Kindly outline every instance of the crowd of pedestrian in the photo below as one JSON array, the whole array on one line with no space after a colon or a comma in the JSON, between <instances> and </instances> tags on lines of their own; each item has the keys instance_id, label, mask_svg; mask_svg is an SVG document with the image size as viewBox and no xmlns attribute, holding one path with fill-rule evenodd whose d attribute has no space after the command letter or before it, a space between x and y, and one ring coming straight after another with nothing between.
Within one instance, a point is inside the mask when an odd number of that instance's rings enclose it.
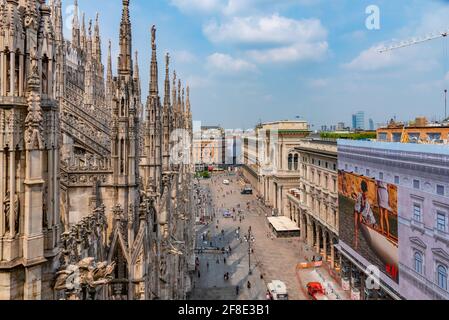
<instances>
[{"instance_id":1,"label":"crowd of pedestrian","mask_svg":"<svg viewBox=\"0 0 449 320\"><path fill-rule=\"evenodd\" d=\"M235 180L226 175L214 175L208 184L213 184L215 192L208 191L206 194L206 202L212 207L212 199L216 199L216 207L218 211L213 210L211 216L214 218L209 221L213 224L212 229L202 234L201 239L203 243L208 243L212 249L218 250L215 259L217 265L223 263L224 267L223 280L226 282L230 281L231 275L228 269L227 263L229 258L232 254L232 249L231 245L222 246L226 241L233 237L232 233L227 236L219 218L215 216L216 212L221 217L221 212L224 211L227 206L226 198L236 194L236 190L231 190L224 185L222 185L222 179L226 179L230 181L231 185ZM252 207L256 207L256 201L248 201L248 202L237 205L226 210L232 218L234 222L237 222L241 225L245 219L245 215L242 208L246 208L249 212ZM241 287L251 290L252 284L249 280L244 284L240 284L235 287L235 292L237 297L239 296ZM238 226L235 230L235 238L242 243L243 239L241 233L241 226ZM196 270L198 278L201 277L199 265L199 259L197 258ZM206 261L206 270L208 273L212 270L209 261ZM254 240L253 236L248 240ZM215 236L211 234L215 232Z\"/></svg>"}]
</instances>

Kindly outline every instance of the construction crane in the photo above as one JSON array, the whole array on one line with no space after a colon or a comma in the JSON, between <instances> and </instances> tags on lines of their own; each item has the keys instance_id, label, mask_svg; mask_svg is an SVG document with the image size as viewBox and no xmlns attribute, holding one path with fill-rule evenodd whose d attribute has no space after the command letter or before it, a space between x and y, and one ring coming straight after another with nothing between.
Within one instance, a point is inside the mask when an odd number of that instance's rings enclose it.
<instances>
[{"instance_id":1,"label":"construction crane","mask_svg":"<svg viewBox=\"0 0 449 320\"><path fill-rule=\"evenodd\" d=\"M391 44L390 46L386 47L385 46L379 49L379 53L383 53L394 50L402 48L419 44L429 41L441 38L444 38L449 36L449 30L445 31L444 31L437 33L432 33L424 37L413 38L408 40L397 42L399 43Z\"/></svg>"},{"instance_id":2,"label":"construction crane","mask_svg":"<svg viewBox=\"0 0 449 320\"><path fill-rule=\"evenodd\" d=\"M449 28L448 30L430 34L426 36L422 37L414 38L396 43L397 44L392 44L386 48L385 46L379 49L379 53L383 53L419 44L433 40L443 38L447 38L449 35ZM449 119L447 115L447 96L448 90L445 88L444 93L445 100L444 115L443 121L448 121ZM448 53L447 44L446 42L445 53L445 68L444 72L447 73L447 65Z\"/></svg>"}]
</instances>

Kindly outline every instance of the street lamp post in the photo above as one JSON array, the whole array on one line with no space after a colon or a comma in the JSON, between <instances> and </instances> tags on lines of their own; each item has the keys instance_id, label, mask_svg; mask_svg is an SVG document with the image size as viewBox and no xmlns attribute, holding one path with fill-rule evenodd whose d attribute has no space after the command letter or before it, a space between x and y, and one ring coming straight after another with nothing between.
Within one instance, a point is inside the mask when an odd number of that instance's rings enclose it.
<instances>
[{"instance_id":1,"label":"street lamp post","mask_svg":"<svg viewBox=\"0 0 449 320\"><path fill-rule=\"evenodd\" d=\"M252 275L251 264L251 255L252 249L251 245L254 240L253 236L252 235L252 230L251 225L248 230L248 233L245 240L248 242L248 248L249 266L248 264L249 270L249 275Z\"/></svg>"}]
</instances>

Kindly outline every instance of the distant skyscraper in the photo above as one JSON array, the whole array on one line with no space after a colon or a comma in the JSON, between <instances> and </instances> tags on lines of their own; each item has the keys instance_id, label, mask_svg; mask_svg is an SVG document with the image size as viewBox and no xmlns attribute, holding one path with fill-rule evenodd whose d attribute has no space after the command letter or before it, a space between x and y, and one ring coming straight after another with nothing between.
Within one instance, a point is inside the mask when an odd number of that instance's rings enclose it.
<instances>
[{"instance_id":1,"label":"distant skyscraper","mask_svg":"<svg viewBox=\"0 0 449 320\"><path fill-rule=\"evenodd\" d=\"M375 129L374 123L373 119L369 119L369 129L370 131L374 131Z\"/></svg>"},{"instance_id":2,"label":"distant skyscraper","mask_svg":"<svg viewBox=\"0 0 449 320\"><path fill-rule=\"evenodd\" d=\"M362 111L360 111L358 112L352 116L353 128L353 129L357 130L365 130L365 113Z\"/></svg>"},{"instance_id":3,"label":"distant skyscraper","mask_svg":"<svg viewBox=\"0 0 449 320\"><path fill-rule=\"evenodd\" d=\"M341 131L345 129L345 123L343 122L339 122L337 125L337 126L336 130L339 131Z\"/></svg>"}]
</instances>

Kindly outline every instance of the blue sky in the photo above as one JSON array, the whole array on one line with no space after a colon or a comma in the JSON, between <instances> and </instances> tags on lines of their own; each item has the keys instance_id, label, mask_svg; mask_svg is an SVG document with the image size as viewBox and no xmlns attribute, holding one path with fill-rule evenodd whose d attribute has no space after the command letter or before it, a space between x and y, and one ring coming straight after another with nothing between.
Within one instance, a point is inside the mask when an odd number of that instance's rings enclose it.
<instances>
[{"instance_id":1,"label":"blue sky","mask_svg":"<svg viewBox=\"0 0 449 320\"><path fill-rule=\"evenodd\" d=\"M444 89L449 87L449 71L448 38L441 39L379 55L376 48L395 39L403 40L449 29L449 2L441 0L188 0L131 0L131 14L134 50L138 49L144 101L148 90L150 51L150 28L153 23L158 28L157 37L161 96L163 95L164 53L168 51L172 57L171 69L175 68L183 81L190 84L194 120L210 125L218 124L228 128L252 128L257 122L290 119L300 116L318 128L322 125L331 125L341 121L350 125L352 113L362 110L377 123L384 123L394 116L399 120L409 120L417 116L426 116L430 119L441 120L444 114ZM103 58L106 59L108 38L112 40L114 69L118 50L118 36L122 0L79 0L80 11L86 12L86 17L94 19L96 11L100 13L101 31L103 39ZM368 16L365 10L371 4L380 8L380 30L367 30L365 23ZM66 38L70 38L70 25L72 0L63 0Z\"/></svg>"}]
</instances>

